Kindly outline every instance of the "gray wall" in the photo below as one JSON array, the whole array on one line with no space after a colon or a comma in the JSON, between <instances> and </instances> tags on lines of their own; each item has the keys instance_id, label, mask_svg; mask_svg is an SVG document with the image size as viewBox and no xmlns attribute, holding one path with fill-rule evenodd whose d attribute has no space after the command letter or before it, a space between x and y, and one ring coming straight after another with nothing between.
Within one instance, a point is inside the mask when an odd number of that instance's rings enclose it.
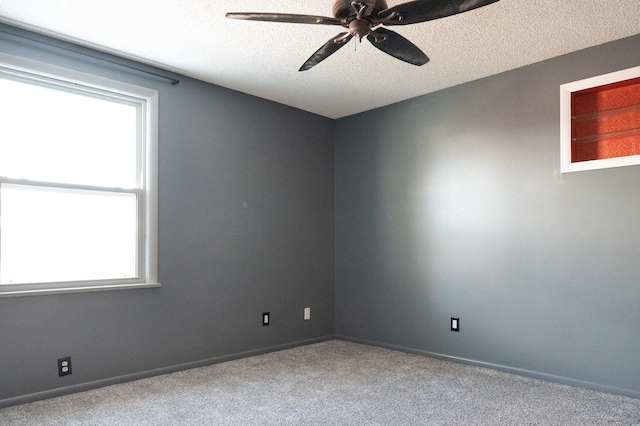
<instances>
[{"instance_id":1,"label":"gray wall","mask_svg":"<svg viewBox=\"0 0 640 426\"><path fill-rule=\"evenodd\" d=\"M640 35L554 59L337 121L336 161L336 334L347 339L423 353L640 397L640 187L640 166L566 174L559 174L559 86L564 83L639 65ZM450 331L449 317L460 317L460 333Z\"/></svg>"},{"instance_id":2,"label":"gray wall","mask_svg":"<svg viewBox=\"0 0 640 426\"><path fill-rule=\"evenodd\" d=\"M160 93L159 166L159 277L162 288L8 298L0 299L0 406L170 370L330 338L334 333L334 124L332 120L184 77L177 87L154 77L0 33L0 50L157 89ZM69 355L72 359L73 375L58 378L56 359ZM262 311L271 311L271 326L262 327ZM311 307L311 321L303 321L303 307Z\"/></svg>"}]
</instances>

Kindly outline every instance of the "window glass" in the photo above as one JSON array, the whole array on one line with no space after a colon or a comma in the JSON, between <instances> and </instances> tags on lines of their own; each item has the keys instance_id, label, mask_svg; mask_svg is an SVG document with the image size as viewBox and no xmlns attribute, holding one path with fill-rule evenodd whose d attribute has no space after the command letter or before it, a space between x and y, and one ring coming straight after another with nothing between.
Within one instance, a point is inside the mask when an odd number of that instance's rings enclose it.
<instances>
[{"instance_id":1,"label":"window glass","mask_svg":"<svg viewBox=\"0 0 640 426\"><path fill-rule=\"evenodd\" d=\"M0 175L11 178L67 183L134 188L137 184L137 132L138 109L136 105L43 86L0 78L0 115L2 122L0 129Z\"/></svg>"},{"instance_id":2,"label":"window glass","mask_svg":"<svg viewBox=\"0 0 640 426\"><path fill-rule=\"evenodd\" d=\"M22 284L26 283L101 280L137 277L137 202L135 194L121 193L111 193L4 184L0 189L0 198L2 202L0 246L2 250L0 284Z\"/></svg>"},{"instance_id":3,"label":"window glass","mask_svg":"<svg viewBox=\"0 0 640 426\"><path fill-rule=\"evenodd\" d=\"M562 173L583 171L626 166L640 165L640 67L635 67L560 85L560 168Z\"/></svg>"}]
</instances>

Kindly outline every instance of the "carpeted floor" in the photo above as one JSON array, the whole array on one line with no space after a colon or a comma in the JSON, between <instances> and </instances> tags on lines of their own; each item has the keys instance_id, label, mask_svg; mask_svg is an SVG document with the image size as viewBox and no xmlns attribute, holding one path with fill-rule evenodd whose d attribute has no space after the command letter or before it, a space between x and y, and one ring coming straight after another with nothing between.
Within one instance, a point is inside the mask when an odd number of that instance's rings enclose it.
<instances>
[{"instance_id":1,"label":"carpeted floor","mask_svg":"<svg viewBox=\"0 0 640 426\"><path fill-rule=\"evenodd\" d=\"M485 369L336 340L315 344L117 385L0 410L0 425L465 425L640 425L640 400L556 384Z\"/></svg>"}]
</instances>

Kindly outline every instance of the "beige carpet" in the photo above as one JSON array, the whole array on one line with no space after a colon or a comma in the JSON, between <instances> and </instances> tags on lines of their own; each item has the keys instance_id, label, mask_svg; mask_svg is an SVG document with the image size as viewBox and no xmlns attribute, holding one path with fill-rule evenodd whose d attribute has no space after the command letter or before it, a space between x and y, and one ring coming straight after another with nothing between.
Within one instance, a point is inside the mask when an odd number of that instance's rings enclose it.
<instances>
[{"instance_id":1,"label":"beige carpet","mask_svg":"<svg viewBox=\"0 0 640 426\"><path fill-rule=\"evenodd\" d=\"M640 400L556 384L485 369L336 340L315 344L117 385L0 410L0 425L582 425L640 425Z\"/></svg>"}]
</instances>

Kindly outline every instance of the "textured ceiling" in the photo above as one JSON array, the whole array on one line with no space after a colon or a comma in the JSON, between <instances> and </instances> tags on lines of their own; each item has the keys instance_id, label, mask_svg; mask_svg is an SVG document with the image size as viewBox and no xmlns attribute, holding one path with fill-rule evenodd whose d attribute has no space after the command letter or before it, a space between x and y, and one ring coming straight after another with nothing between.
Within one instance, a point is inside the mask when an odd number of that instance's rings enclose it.
<instances>
[{"instance_id":1,"label":"textured ceiling","mask_svg":"<svg viewBox=\"0 0 640 426\"><path fill-rule=\"evenodd\" d=\"M358 43L354 40L310 71L298 72L300 65L323 44L344 28L332 26L242 21L225 19L225 12L279 12L331 16L333 0L245 0L241 2L228 0L0 0L0 22L24 28L157 66L206 81L332 118L337 118L365 111L577 50L636 34L640 28L640 0L504 0L476 10L439 20L392 28L424 51L432 61L421 67L406 64L380 52L365 41ZM405 1L388 0L389 7Z\"/></svg>"}]
</instances>

